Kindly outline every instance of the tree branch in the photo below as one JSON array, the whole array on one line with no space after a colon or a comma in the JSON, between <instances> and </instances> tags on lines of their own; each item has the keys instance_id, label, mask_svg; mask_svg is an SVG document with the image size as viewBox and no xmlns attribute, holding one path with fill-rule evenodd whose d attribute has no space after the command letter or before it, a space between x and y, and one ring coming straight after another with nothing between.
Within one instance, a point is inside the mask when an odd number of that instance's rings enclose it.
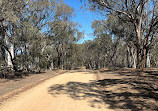
<instances>
[{"instance_id":1,"label":"tree branch","mask_svg":"<svg viewBox=\"0 0 158 111\"><path fill-rule=\"evenodd\" d=\"M116 10L109 6L108 3L104 3L106 2L102 0L99 4L107 8L108 9L113 11L119 13L126 15L129 19L131 19L132 22L134 19L132 15L124 11L118 10Z\"/></svg>"}]
</instances>

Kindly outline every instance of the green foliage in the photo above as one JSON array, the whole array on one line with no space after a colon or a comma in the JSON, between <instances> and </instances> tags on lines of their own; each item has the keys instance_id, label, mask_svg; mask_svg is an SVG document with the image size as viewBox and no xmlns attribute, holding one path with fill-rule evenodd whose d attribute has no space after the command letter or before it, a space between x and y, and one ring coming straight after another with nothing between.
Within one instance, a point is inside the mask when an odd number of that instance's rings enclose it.
<instances>
[{"instance_id":1,"label":"green foliage","mask_svg":"<svg viewBox=\"0 0 158 111\"><path fill-rule=\"evenodd\" d=\"M139 23L141 16L141 9L137 11L132 1L127 0L128 4L123 0L89 0L89 8L93 11L98 11L102 14L105 14L107 18L106 20L95 20L92 24L92 28L94 31L93 35L96 37L93 41L88 41L82 44L76 44L80 39L84 37L84 33L79 31L80 25L72 20L75 15L74 9L66 4L61 0L0 0L0 52L1 50L0 59L0 63L5 64L7 63L7 53L10 53L10 47L12 43L14 46L14 55L12 59L13 65L19 69L39 70L44 69L50 68L75 69L76 67L85 65L88 68L92 68L94 69L106 67L123 67L127 66L128 56L132 58L138 48L142 54L139 55L143 55L143 51L146 47L150 47L152 65L157 67L157 45L153 45L156 38L157 30L157 11L157 3L155 0L143 2L145 3L145 7L143 14L142 22ZM141 25L140 33L141 37L140 40L140 44L138 44L137 30L136 30L140 23ZM154 8L151 8L149 4L152 4L155 3ZM136 3L135 5L138 6L143 3ZM132 16L136 18L132 20ZM149 27L151 22L151 30ZM147 10L147 5L149 7ZM147 42L143 41L147 40ZM136 47L140 46L140 48Z\"/></svg>"},{"instance_id":2,"label":"green foliage","mask_svg":"<svg viewBox=\"0 0 158 111\"><path fill-rule=\"evenodd\" d=\"M157 11L158 4L157 0L135 0L137 1L129 0L85 0L83 1L88 1L89 4L87 5L90 10L92 11L96 11L104 15L108 18L107 23L105 28L109 31L109 33L113 34L125 42L126 42L127 46L132 43L133 48L131 49L135 48L136 49L137 60L133 60L137 62L137 69L141 69L145 67L147 62L147 58L149 51L152 47L152 43L156 40L158 30L158 9ZM95 26L100 25L101 21L99 22L97 21L93 23ZM99 28L102 30L104 29Z\"/></svg>"},{"instance_id":3,"label":"green foliage","mask_svg":"<svg viewBox=\"0 0 158 111\"><path fill-rule=\"evenodd\" d=\"M6 44L5 37L7 37L9 43L14 44L14 49L15 57L11 59L13 59L14 63L13 65L19 70L26 69L30 70L34 70L38 69L39 71L42 69L50 68L53 63L53 68L59 67L60 68L66 68L67 64L71 62L76 56L73 51L77 51L71 46L74 44L82 37L83 37L83 33L78 30L79 25L71 20L74 15L74 9L66 4L61 0L19 0L13 1L7 0L3 1L1 0L0 3L0 22L2 22L2 25L0 25L0 30L4 32L1 33L1 43L4 43L1 46L1 50L4 50L4 53L1 53L0 57L2 61L8 61L1 58L6 57L6 48L9 52L10 45ZM74 63L77 66L78 62ZM70 67L73 65L71 63ZM69 54L72 53L72 55Z\"/></svg>"}]
</instances>

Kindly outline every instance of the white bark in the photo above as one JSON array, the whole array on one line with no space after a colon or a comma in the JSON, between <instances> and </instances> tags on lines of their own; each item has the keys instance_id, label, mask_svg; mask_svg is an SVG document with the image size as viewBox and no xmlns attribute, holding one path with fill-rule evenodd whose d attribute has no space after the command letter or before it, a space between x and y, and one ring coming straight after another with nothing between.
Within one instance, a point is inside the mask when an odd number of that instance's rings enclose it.
<instances>
[{"instance_id":1,"label":"white bark","mask_svg":"<svg viewBox=\"0 0 158 111\"><path fill-rule=\"evenodd\" d=\"M92 69L92 67L90 63L88 64L90 69Z\"/></svg>"},{"instance_id":2,"label":"white bark","mask_svg":"<svg viewBox=\"0 0 158 111\"><path fill-rule=\"evenodd\" d=\"M128 66L131 68L136 68L136 60L137 58L136 51L133 46L129 47L130 46L127 46L127 50L128 54L127 53L128 58L127 56L128 62Z\"/></svg>"},{"instance_id":3,"label":"white bark","mask_svg":"<svg viewBox=\"0 0 158 111\"><path fill-rule=\"evenodd\" d=\"M10 46L9 47L9 50L11 54L12 55L10 56L9 52L7 51L6 57L7 55L6 59L7 57L7 67L9 67L13 68L13 65L11 60L11 56L12 56L13 59L14 57L14 44L10 42L9 42L7 38L5 38L6 45Z\"/></svg>"},{"instance_id":4,"label":"white bark","mask_svg":"<svg viewBox=\"0 0 158 111\"><path fill-rule=\"evenodd\" d=\"M54 63L52 61L51 65L51 69L54 69Z\"/></svg>"},{"instance_id":5,"label":"white bark","mask_svg":"<svg viewBox=\"0 0 158 111\"><path fill-rule=\"evenodd\" d=\"M132 68L136 68L136 62L137 58L136 51L132 46L132 49L131 53L132 51L132 55L133 61Z\"/></svg>"},{"instance_id":6,"label":"white bark","mask_svg":"<svg viewBox=\"0 0 158 111\"><path fill-rule=\"evenodd\" d=\"M147 57L146 66L149 67L150 67L150 55L148 51Z\"/></svg>"},{"instance_id":7,"label":"white bark","mask_svg":"<svg viewBox=\"0 0 158 111\"><path fill-rule=\"evenodd\" d=\"M136 52L133 56L133 66L131 67L136 68L136 61L137 59Z\"/></svg>"}]
</instances>

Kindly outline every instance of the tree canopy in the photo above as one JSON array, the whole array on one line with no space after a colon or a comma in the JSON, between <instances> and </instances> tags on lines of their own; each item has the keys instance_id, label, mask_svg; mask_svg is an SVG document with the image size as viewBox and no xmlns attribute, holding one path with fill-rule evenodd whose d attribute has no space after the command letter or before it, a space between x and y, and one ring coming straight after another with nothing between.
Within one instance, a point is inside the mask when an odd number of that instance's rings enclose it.
<instances>
[{"instance_id":1,"label":"tree canopy","mask_svg":"<svg viewBox=\"0 0 158 111\"><path fill-rule=\"evenodd\" d=\"M53 69L57 68L64 69L74 69L80 66L85 66L91 69L97 69L105 67L125 67L142 69L145 67L157 67L157 59L158 15L158 4L157 0L88 0L82 0L85 6L89 8L90 10L98 13L105 17L105 19L93 20L91 27L93 30L93 36L95 36L95 39L91 41L85 41L82 45L77 42L84 37L84 33L80 29L80 24L73 21L73 17L75 17L75 13L74 9L61 0L0 0L0 61L1 65L12 68L16 72L22 70L35 71L35 70L39 72L43 69L47 69L49 68Z\"/></svg>"}]
</instances>

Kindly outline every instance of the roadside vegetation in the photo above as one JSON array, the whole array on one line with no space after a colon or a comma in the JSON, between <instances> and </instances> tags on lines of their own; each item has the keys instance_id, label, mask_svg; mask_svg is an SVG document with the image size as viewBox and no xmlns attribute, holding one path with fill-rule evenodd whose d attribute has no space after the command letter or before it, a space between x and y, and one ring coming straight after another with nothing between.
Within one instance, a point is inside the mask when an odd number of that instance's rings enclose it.
<instances>
[{"instance_id":1,"label":"roadside vegetation","mask_svg":"<svg viewBox=\"0 0 158 111\"><path fill-rule=\"evenodd\" d=\"M41 72L47 69L64 69L69 70L84 66L88 69L112 68L135 68L139 70L142 70L147 67L151 67L156 68L158 65L158 46L157 41L158 33L158 4L157 0L115 0L117 1L109 0L82 0L83 7L102 15L107 19L94 20L91 26L94 31L93 34L96 38L91 41L86 41L80 45L78 41L84 37L84 33L80 31L80 25L72 20L75 15L74 9L66 4L61 0L17 0L13 1L7 0L0 0L0 66L0 78L6 78L10 74L14 76L18 76L23 73L28 72Z\"/></svg>"},{"instance_id":2,"label":"roadside vegetation","mask_svg":"<svg viewBox=\"0 0 158 111\"><path fill-rule=\"evenodd\" d=\"M158 111L158 0L79 0L84 5L80 8L91 11L95 14L104 18L95 20L90 24L93 31L94 40L89 40L82 43L78 42L85 37L84 32L80 31L81 25L73 20L76 11L62 0L0 0L0 91L0 96L31 83L35 83L40 80L50 78L58 74L64 70L72 70L79 69L81 70L72 71L70 75L66 74L65 78L68 77L68 79L57 81L60 83L50 86L48 92L53 95L60 95L65 94L69 97L75 100L84 100L91 99L90 103L93 108L97 106L97 104L109 105L108 108L116 110L118 109L136 111ZM41 73L48 69L55 71L54 72L30 76L26 79L20 79L30 74L28 73ZM62 84L63 81L67 81L67 83ZM84 80L89 82L85 84ZM75 76L71 76L72 72ZM75 77L75 80L71 81ZM9 82L8 79L12 79ZM93 78L94 80L89 80Z\"/></svg>"}]
</instances>

